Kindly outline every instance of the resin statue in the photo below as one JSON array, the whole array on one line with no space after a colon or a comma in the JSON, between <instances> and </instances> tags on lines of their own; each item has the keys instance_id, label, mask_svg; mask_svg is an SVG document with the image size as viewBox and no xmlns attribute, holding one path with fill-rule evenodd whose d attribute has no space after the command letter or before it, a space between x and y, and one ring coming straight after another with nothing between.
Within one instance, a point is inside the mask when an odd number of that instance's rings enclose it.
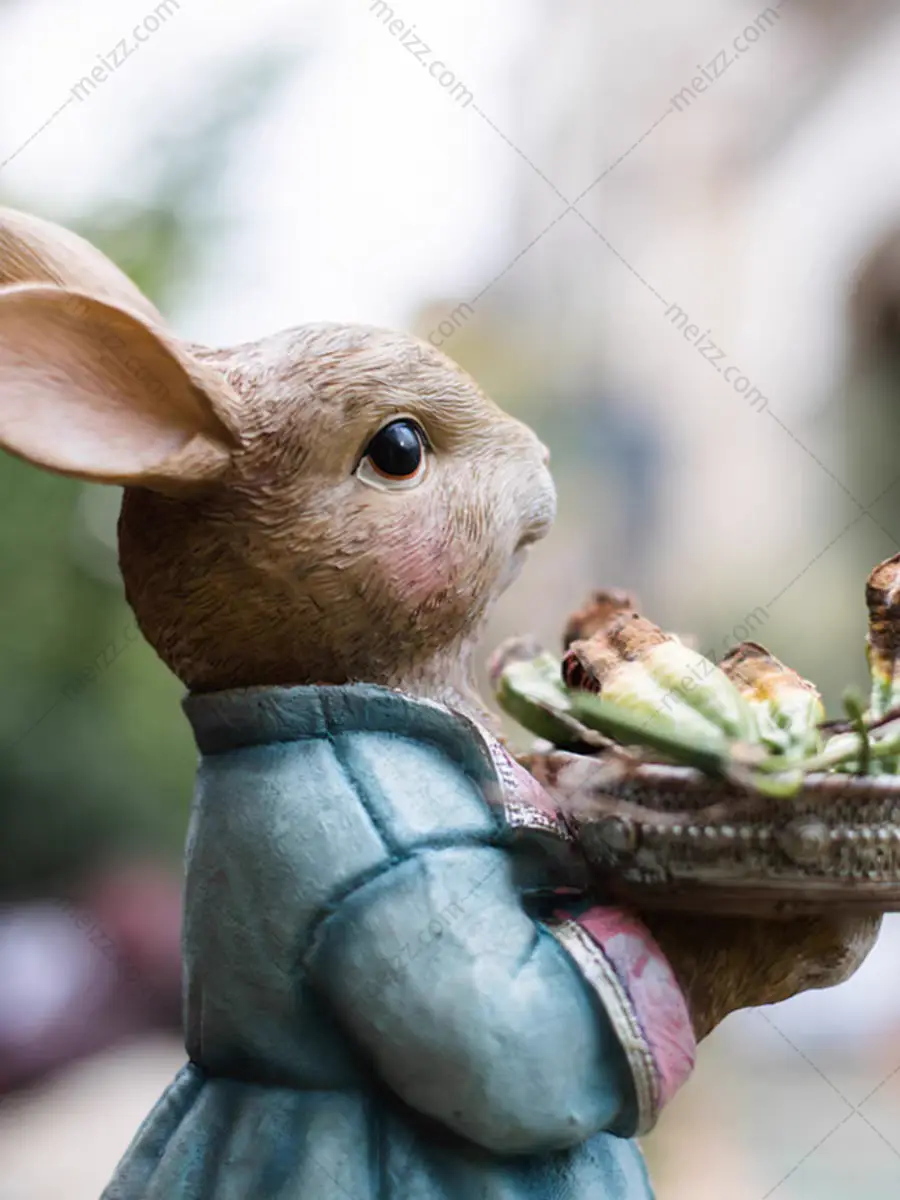
<instances>
[{"instance_id":1,"label":"resin statue","mask_svg":"<svg viewBox=\"0 0 900 1200\"><path fill-rule=\"evenodd\" d=\"M187 847L184 936L186 1063L139 1130L104 1195L109 1200L644 1200L652 1194L635 1136L645 1132L692 1068L697 1035L732 1008L798 990L848 972L863 952L857 930L808 925L788 940L757 938L752 953L772 961L746 971L747 937L729 958L737 926L680 944L679 923L665 927L666 954L640 919L586 896L580 855L546 792L500 747L471 683L473 646L495 597L514 579L528 546L547 532L556 507L545 449L529 429L500 411L450 359L413 337L362 326L314 324L220 351L178 341L155 309L101 253L57 227L10 211L0 213L0 446L44 469L125 488L119 531L122 576L142 633L188 690L185 708L201 754Z\"/></svg>"}]
</instances>

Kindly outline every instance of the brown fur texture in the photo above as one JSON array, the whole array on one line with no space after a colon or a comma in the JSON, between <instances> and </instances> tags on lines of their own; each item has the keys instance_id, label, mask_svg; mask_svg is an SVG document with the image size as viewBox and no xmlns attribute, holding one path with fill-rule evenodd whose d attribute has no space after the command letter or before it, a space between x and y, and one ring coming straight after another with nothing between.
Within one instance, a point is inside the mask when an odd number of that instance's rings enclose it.
<instances>
[{"instance_id":1,"label":"brown fur texture","mask_svg":"<svg viewBox=\"0 0 900 1200\"><path fill-rule=\"evenodd\" d=\"M258 343L210 355L243 402L242 443L224 477L202 495L177 501L145 490L128 490L120 524L121 563L129 598L148 641L192 690L273 684L369 680L438 698L469 689L467 676L472 644L520 549L548 529L555 508L542 448L532 433L491 404L471 380L436 350L410 337L372 328L326 325L293 330ZM409 491L383 492L362 485L353 472L371 437L398 415L417 419L433 447L425 483Z\"/></svg>"},{"instance_id":2,"label":"brown fur texture","mask_svg":"<svg viewBox=\"0 0 900 1200\"><path fill-rule=\"evenodd\" d=\"M881 916L857 917L811 918L778 921L654 912L641 915L671 963L688 1002L697 1038L703 1038L733 1010L775 1003L805 990L831 987L848 979L860 966L876 940L881 924Z\"/></svg>"}]
</instances>

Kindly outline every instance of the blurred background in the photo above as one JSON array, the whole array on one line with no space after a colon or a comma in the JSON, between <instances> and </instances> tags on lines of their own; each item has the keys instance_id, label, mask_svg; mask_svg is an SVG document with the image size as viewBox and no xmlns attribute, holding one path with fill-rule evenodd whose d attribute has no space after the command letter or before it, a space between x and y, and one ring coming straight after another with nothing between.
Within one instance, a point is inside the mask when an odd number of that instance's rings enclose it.
<instances>
[{"instance_id":1,"label":"blurred background","mask_svg":"<svg viewBox=\"0 0 900 1200\"><path fill-rule=\"evenodd\" d=\"M741 638L759 639L820 684L833 710L846 684L865 685L863 579L877 561L900 550L900 8L886 0L686 0L603 6L587 0L461 0L437 7L422 0L256 0L251 7L208 0L0 0L0 201L73 226L111 254L188 337L224 345L313 319L358 320L415 329L472 371L503 405L533 424L550 447L561 499L558 525L496 614L484 646L529 629L553 646L566 614L597 584L632 587L658 624L691 633L715 659ZM178 1028L179 861L195 761L177 684L135 633L115 567L116 493L50 477L4 457L0 469L0 1200L85 1200L96 1197L139 1122L183 1059ZM897 1197L900 1183L900 932L890 919L874 954L848 985L728 1019L703 1046L698 1070L645 1145L661 1200L818 1200Z\"/></svg>"}]
</instances>

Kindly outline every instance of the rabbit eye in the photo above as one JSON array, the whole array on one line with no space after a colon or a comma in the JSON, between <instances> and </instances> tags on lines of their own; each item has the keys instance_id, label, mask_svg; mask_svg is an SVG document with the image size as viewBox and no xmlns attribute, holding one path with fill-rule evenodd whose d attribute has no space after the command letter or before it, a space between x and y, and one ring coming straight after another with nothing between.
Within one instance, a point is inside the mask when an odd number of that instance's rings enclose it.
<instances>
[{"instance_id":1,"label":"rabbit eye","mask_svg":"<svg viewBox=\"0 0 900 1200\"><path fill-rule=\"evenodd\" d=\"M406 488L414 486L423 478L427 464L425 436L419 426L411 419L399 419L391 422L376 433L367 446L356 472L358 478L369 485L382 488Z\"/></svg>"}]
</instances>

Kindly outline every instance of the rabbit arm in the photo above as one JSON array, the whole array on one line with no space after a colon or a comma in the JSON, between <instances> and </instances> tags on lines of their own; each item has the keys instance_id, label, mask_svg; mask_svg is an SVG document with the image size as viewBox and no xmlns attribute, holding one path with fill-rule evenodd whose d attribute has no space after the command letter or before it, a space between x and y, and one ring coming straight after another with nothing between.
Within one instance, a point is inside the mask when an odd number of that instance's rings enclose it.
<instances>
[{"instance_id":1,"label":"rabbit arm","mask_svg":"<svg viewBox=\"0 0 900 1200\"><path fill-rule=\"evenodd\" d=\"M410 1105L496 1153L540 1153L568 1147L604 1130L630 1136L652 1122L659 1097L651 1049L642 1034L637 1010L610 959L605 959L607 979L597 978L601 936L595 910L592 934L569 913L547 924L533 921L525 912L513 879L510 855L496 846L467 844L422 848L353 891L320 926L307 966L352 1036L366 1048L383 1080Z\"/></svg>"},{"instance_id":2,"label":"rabbit arm","mask_svg":"<svg viewBox=\"0 0 900 1200\"><path fill-rule=\"evenodd\" d=\"M314 989L323 1002L315 1004L364 1052L384 1083L414 1108L496 1153L532 1153L571 1146L602 1130L628 1136L645 1128L669 1092L661 1051L691 1030L669 1019L683 1002L666 963L643 927L610 909L574 910L528 915L538 898L533 870L525 872L529 898L523 896L522 848L485 798L496 791L497 772L468 729L442 709L366 685L198 697L187 706L204 756L189 839L186 931L190 1044L197 1061L209 1065L216 1050L256 1036L257 1023L247 1021L236 985L252 986L252 1005L271 1015L277 1001L260 987ZM258 1059L275 1056L282 1075L291 1067L291 1053L269 1034L249 1047ZM298 1070L317 1052L310 1026L293 1023L303 1037Z\"/></svg>"}]
</instances>

